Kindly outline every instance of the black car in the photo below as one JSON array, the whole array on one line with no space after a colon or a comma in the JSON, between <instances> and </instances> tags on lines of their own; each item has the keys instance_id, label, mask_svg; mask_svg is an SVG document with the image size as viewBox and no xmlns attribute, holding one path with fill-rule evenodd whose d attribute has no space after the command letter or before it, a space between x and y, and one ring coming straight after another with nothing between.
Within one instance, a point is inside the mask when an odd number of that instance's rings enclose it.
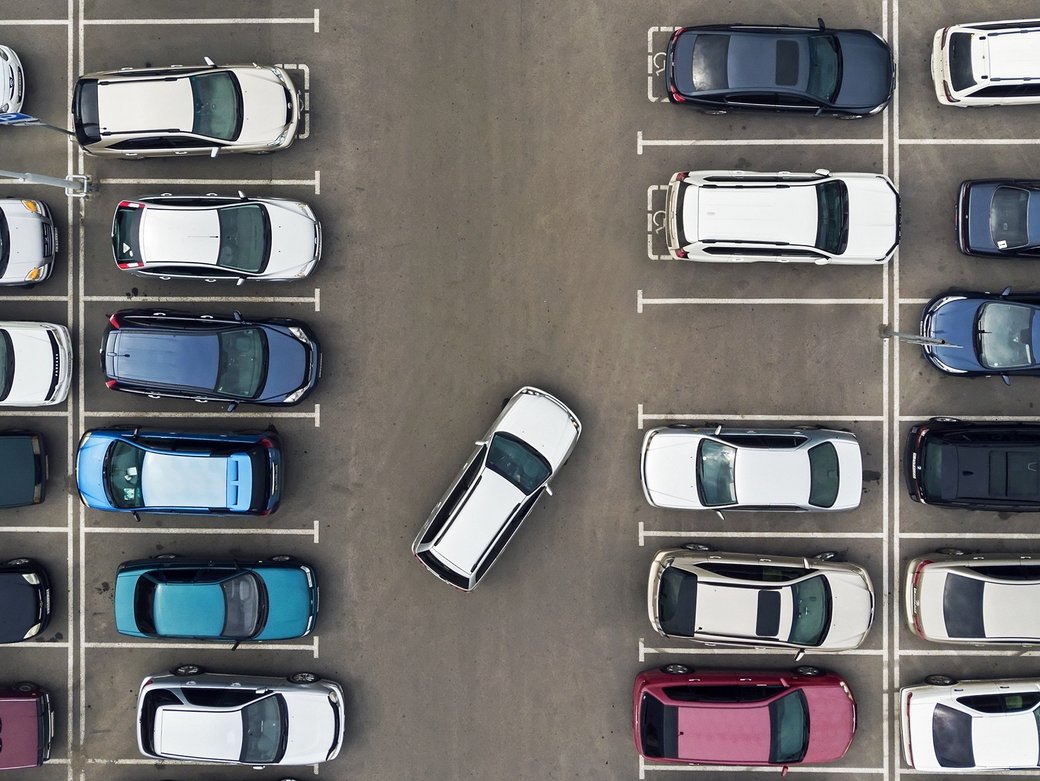
<instances>
[{"instance_id":1,"label":"black car","mask_svg":"<svg viewBox=\"0 0 1040 781\"><path fill-rule=\"evenodd\" d=\"M856 118L879 113L887 106L895 86L895 65L889 45L876 34L863 30L827 30L821 20L817 28L784 26L716 25L678 28L667 46L665 75L669 101L686 104L714 114L748 110L783 112Z\"/></svg>"},{"instance_id":2,"label":"black car","mask_svg":"<svg viewBox=\"0 0 1040 781\"><path fill-rule=\"evenodd\" d=\"M12 643L32 638L45 629L51 617L50 582L47 572L40 564L29 558L17 558L0 565L0 643Z\"/></svg>"},{"instance_id":3,"label":"black car","mask_svg":"<svg viewBox=\"0 0 1040 781\"><path fill-rule=\"evenodd\" d=\"M1040 424L1010 421L963 421L952 418L933 418L910 428L904 456L904 473L911 499L920 503L1004 512L1040 511Z\"/></svg>"},{"instance_id":4,"label":"black car","mask_svg":"<svg viewBox=\"0 0 1040 781\"><path fill-rule=\"evenodd\" d=\"M959 249L963 254L992 257L1027 257L1040 258L1040 180L988 179L984 180L968 180L961 183L958 201L956 219Z\"/></svg>"},{"instance_id":5,"label":"black car","mask_svg":"<svg viewBox=\"0 0 1040 781\"><path fill-rule=\"evenodd\" d=\"M176 311L122 310L111 315L101 346L101 364L108 388L156 397L168 397L229 402L229 412L240 402L267 405L294 405L310 394L320 375L321 353L317 339L304 322L288 319L247 320L237 311L229 316L201 315Z\"/></svg>"},{"instance_id":6,"label":"black car","mask_svg":"<svg viewBox=\"0 0 1040 781\"><path fill-rule=\"evenodd\" d=\"M47 473L47 458L42 437L36 433L24 431L12 430L0 432L0 472L6 476L0 482L0 507L18 507L41 503L45 497Z\"/></svg>"}]
</instances>

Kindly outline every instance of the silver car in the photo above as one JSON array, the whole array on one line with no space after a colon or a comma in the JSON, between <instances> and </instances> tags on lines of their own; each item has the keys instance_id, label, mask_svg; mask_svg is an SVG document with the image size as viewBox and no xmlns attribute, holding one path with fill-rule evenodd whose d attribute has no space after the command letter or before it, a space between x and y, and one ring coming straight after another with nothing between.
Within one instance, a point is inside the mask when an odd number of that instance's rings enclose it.
<instances>
[{"instance_id":1,"label":"silver car","mask_svg":"<svg viewBox=\"0 0 1040 781\"><path fill-rule=\"evenodd\" d=\"M905 614L910 629L922 639L946 643L979 644L1040 644L1040 560L1029 554L1000 553L968 555L959 549L947 548L912 559L906 569Z\"/></svg>"},{"instance_id":2,"label":"silver car","mask_svg":"<svg viewBox=\"0 0 1040 781\"><path fill-rule=\"evenodd\" d=\"M652 506L677 509L820 511L850 510L859 506L862 489L862 457L856 437L850 433L819 428L759 429L716 427L694 428L681 423L649 430L644 437L641 456L641 478L645 497Z\"/></svg>"},{"instance_id":3,"label":"silver car","mask_svg":"<svg viewBox=\"0 0 1040 781\"><path fill-rule=\"evenodd\" d=\"M43 201L32 199L0 198L0 285L16 285L31 286L43 281L51 275L58 248L58 236L49 207Z\"/></svg>"},{"instance_id":4,"label":"silver car","mask_svg":"<svg viewBox=\"0 0 1040 781\"><path fill-rule=\"evenodd\" d=\"M217 154L237 152L264 154L288 148L295 138L301 113L301 99L288 73L280 67L254 64L219 66L207 58L206 65L187 67L129 68L81 75L73 91L72 111L76 140L87 153L98 156L132 158Z\"/></svg>"},{"instance_id":5,"label":"silver car","mask_svg":"<svg viewBox=\"0 0 1040 781\"><path fill-rule=\"evenodd\" d=\"M143 755L155 758L249 765L259 768L269 765L307 765L330 761L338 755L345 734L344 692L339 684L310 673L296 673L285 678L207 673L196 665L180 665L169 674L151 675L142 682L138 703L138 746Z\"/></svg>"},{"instance_id":6,"label":"silver car","mask_svg":"<svg viewBox=\"0 0 1040 781\"><path fill-rule=\"evenodd\" d=\"M161 195L121 201L114 212L111 243L117 267L137 275L167 280L177 278L208 281L229 280L289 281L309 276L321 256L321 227L311 208L303 202L279 198L249 198L240 192L238 197Z\"/></svg>"},{"instance_id":7,"label":"silver car","mask_svg":"<svg viewBox=\"0 0 1040 781\"><path fill-rule=\"evenodd\" d=\"M474 589L513 536L543 493L552 494L548 485L569 457L581 433L581 422L566 405L545 391L529 386L520 389L505 404L501 413L484 436L429 517L413 543L412 552L428 570L443 581L465 591Z\"/></svg>"},{"instance_id":8,"label":"silver car","mask_svg":"<svg viewBox=\"0 0 1040 781\"><path fill-rule=\"evenodd\" d=\"M814 651L843 651L860 646L871 628L874 611L874 594L869 576L863 567L841 561L834 551L804 557L716 552L701 543L688 543L682 546L658 551L650 567L647 600L650 621L656 631L666 637L682 637L712 645L789 648L798 650L797 659L810 649Z\"/></svg>"}]
</instances>

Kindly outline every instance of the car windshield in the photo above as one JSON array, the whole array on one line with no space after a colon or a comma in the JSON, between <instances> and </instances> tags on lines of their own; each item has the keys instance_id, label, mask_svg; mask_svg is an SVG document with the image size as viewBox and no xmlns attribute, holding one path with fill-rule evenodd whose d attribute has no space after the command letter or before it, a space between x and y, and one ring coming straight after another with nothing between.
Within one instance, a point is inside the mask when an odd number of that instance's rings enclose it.
<instances>
[{"instance_id":1,"label":"car windshield","mask_svg":"<svg viewBox=\"0 0 1040 781\"><path fill-rule=\"evenodd\" d=\"M238 638L253 637L262 627L263 610L266 600L264 586L258 577L253 573L245 572L221 583L225 606L225 620L221 636Z\"/></svg>"},{"instance_id":2,"label":"car windshield","mask_svg":"<svg viewBox=\"0 0 1040 781\"><path fill-rule=\"evenodd\" d=\"M698 447L697 462L697 486L700 499L705 506L717 506L734 504L736 500L734 470L736 451L734 447L709 439L703 439Z\"/></svg>"},{"instance_id":3,"label":"car windshield","mask_svg":"<svg viewBox=\"0 0 1040 781\"><path fill-rule=\"evenodd\" d=\"M824 640L831 623L831 597L829 585L825 576L818 575L791 585L793 616L789 642L797 646L806 647L819 646Z\"/></svg>"},{"instance_id":4,"label":"car windshield","mask_svg":"<svg viewBox=\"0 0 1040 781\"><path fill-rule=\"evenodd\" d=\"M551 467L544 457L527 444L517 438L502 432L494 434L491 442L486 463L489 468L510 482L525 494L532 494L551 474Z\"/></svg>"},{"instance_id":5,"label":"car windshield","mask_svg":"<svg viewBox=\"0 0 1040 781\"><path fill-rule=\"evenodd\" d=\"M220 241L217 265L247 272L261 272L266 266L271 252L271 229L269 216L265 207L258 204L241 204L218 209L220 232Z\"/></svg>"},{"instance_id":6,"label":"car windshield","mask_svg":"<svg viewBox=\"0 0 1040 781\"><path fill-rule=\"evenodd\" d=\"M122 441L116 441L109 447L103 469L103 478L111 501L114 506L123 509L140 508L143 504L143 493L141 489L141 472L145 453L143 449Z\"/></svg>"},{"instance_id":7,"label":"car windshield","mask_svg":"<svg viewBox=\"0 0 1040 781\"><path fill-rule=\"evenodd\" d=\"M1026 190L1016 187L1001 186L996 189L992 198L990 210L990 231L992 239L1000 250L1025 246L1028 242L1028 208L1029 194Z\"/></svg>"},{"instance_id":8,"label":"car windshield","mask_svg":"<svg viewBox=\"0 0 1040 781\"><path fill-rule=\"evenodd\" d=\"M848 216L849 204L847 187L843 181L833 180L816 185L818 212L818 226L815 244L817 248L834 255L839 255L845 250L848 240Z\"/></svg>"},{"instance_id":9,"label":"car windshield","mask_svg":"<svg viewBox=\"0 0 1040 781\"><path fill-rule=\"evenodd\" d=\"M213 138L230 141L237 139L241 131L243 112L241 91L237 80L232 73L226 71L190 76L194 110L193 133Z\"/></svg>"},{"instance_id":10,"label":"car windshield","mask_svg":"<svg viewBox=\"0 0 1040 781\"><path fill-rule=\"evenodd\" d=\"M13 385L15 366L15 356L12 339L6 330L0 328L0 401L7 400Z\"/></svg>"},{"instance_id":11,"label":"car windshield","mask_svg":"<svg viewBox=\"0 0 1040 781\"><path fill-rule=\"evenodd\" d=\"M141 220L144 209L136 207L120 206L115 213L112 235L113 253L117 262L136 262L140 260L140 250L139 237Z\"/></svg>"},{"instance_id":12,"label":"car windshield","mask_svg":"<svg viewBox=\"0 0 1040 781\"><path fill-rule=\"evenodd\" d=\"M992 369L1007 369L1027 367L1034 363L1032 351L1032 330L1034 311L1031 307L1007 302L986 302L980 309L976 326L977 351L979 360L984 367Z\"/></svg>"},{"instance_id":13,"label":"car windshield","mask_svg":"<svg viewBox=\"0 0 1040 781\"><path fill-rule=\"evenodd\" d=\"M694 632L694 619L696 612L697 576L670 565L663 572L659 583L657 610L659 623L663 631L669 635L692 636Z\"/></svg>"},{"instance_id":14,"label":"car windshield","mask_svg":"<svg viewBox=\"0 0 1040 781\"><path fill-rule=\"evenodd\" d=\"M280 694L266 697L243 708L241 713L243 725L243 740L240 761L247 764L264 765L278 762L284 754L288 736L287 709L284 699Z\"/></svg>"},{"instance_id":15,"label":"car windshield","mask_svg":"<svg viewBox=\"0 0 1040 781\"><path fill-rule=\"evenodd\" d=\"M943 496L943 484L944 460L948 457L954 465L956 461L956 453L954 447L932 439L927 439L921 457L923 461L923 467L920 473L920 487L924 494L924 498Z\"/></svg>"},{"instance_id":16,"label":"car windshield","mask_svg":"<svg viewBox=\"0 0 1040 781\"><path fill-rule=\"evenodd\" d=\"M795 690L769 704L769 711L771 727L770 763L782 764L798 762L804 757L808 745L809 731L809 716L807 704L803 692Z\"/></svg>"},{"instance_id":17,"label":"car windshield","mask_svg":"<svg viewBox=\"0 0 1040 781\"><path fill-rule=\"evenodd\" d=\"M810 486L809 504L814 506L828 508L833 506L837 498L839 487L839 468L837 452L833 444L829 442L825 442L811 448L808 452L811 479Z\"/></svg>"},{"instance_id":18,"label":"car windshield","mask_svg":"<svg viewBox=\"0 0 1040 781\"><path fill-rule=\"evenodd\" d=\"M814 35L809 38L809 72L807 90L810 94L824 102L832 103L836 97L840 87L842 71L842 61L838 39L832 35Z\"/></svg>"},{"instance_id":19,"label":"car windshield","mask_svg":"<svg viewBox=\"0 0 1040 781\"><path fill-rule=\"evenodd\" d=\"M253 398L258 395L265 374L266 338L259 328L242 328L219 333L219 353L217 378L215 390L223 394L236 397Z\"/></svg>"},{"instance_id":20,"label":"car windshield","mask_svg":"<svg viewBox=\"0 0 1040 781\"><path fill-rule=\"evenodd\" d=\"M0 208L0 266L6 267L9 261L10 245L10 240L7 220L3 210Z\"/></svg>"},{"instance_id":21,"label":"car windshield","mask_svg":"<svg viewBox=\"0 0 1040 781\"><path fill-rule=\"evenodd\" d=\"M972 35L968 33L951 33L949 43L948 58L951 80L951 86L958 91L968 88L976 83L972 71L971 53Z\"/></svg>"}]
</instances>

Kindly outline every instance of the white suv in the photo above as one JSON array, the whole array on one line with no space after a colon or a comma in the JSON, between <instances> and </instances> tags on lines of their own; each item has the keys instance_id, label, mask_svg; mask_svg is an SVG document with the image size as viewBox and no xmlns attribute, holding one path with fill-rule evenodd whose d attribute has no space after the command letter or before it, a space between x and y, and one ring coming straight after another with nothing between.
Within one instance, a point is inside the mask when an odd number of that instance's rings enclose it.
<instances>
[{"instance_id":1,"label":"white suv","mask_svg":"<svg viewBox=\"0 0 1040 781\"><path fill-rule=\"evenodd\" d=\"M1040 59L1035 55L1040 47L1040 19L1028 19L962 24L939 29L934 36L931 63L931 71L937 99L941 104L961 107L1032 104L1040 103Z\"/></svg>"},{"instance_id":2,"label":"white suv","mask_svg":"<svg viewBox=\"0 0 1040 781\"><path fill-rule=\"evenodd\" d=\"M740 171L698 171L674 173L668 185L665 223L669 253L673 259L718 262L796 262L852 264L881 264L891 257L899 241L900 211L899 197L891 181L884 175L868 173L834 173L820 169L812 173L763 173Z\"/></svg>"}]
</instances>

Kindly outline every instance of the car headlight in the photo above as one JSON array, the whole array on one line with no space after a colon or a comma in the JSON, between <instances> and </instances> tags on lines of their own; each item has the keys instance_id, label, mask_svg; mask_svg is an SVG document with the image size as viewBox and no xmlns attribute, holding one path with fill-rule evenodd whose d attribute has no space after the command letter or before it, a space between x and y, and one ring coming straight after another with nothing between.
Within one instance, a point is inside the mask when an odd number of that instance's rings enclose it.
<instances>
[{"instance_id":1,"label":"car headlight","mask_svg":"<svg viewBox=\"0 0 1040 781\"><path fill-rule=\"evenodd\" d=\"M287 128L273 141L267 145L272 147L281 145L285 140L289 132L289 128Z\"/></svg>"},{"instance_id":2,"label":"car headlight","mask_svg":"<svg viewBox=\"0 0 1040 781\"><path fill-rule=\"evenodd\" d=\"M40 577L35 573L22 573L23 579L28 583L32 585L38 585L40 582Z\"/></svg>"},{"instance_id":3,"label":"car headlight","mask_svg":"<svg viewBox=\"0 0 1040 781\"><path fill-rule=\"evenodd\" d=\"M292 335L300 341L304 343L309 345L311 343L310 340L305 333L300 327L292 326L288 329Z\"/></svg>"},{"instance_id":4,"label":"car headlight","mask_svg":"<svg viewBox=\"0 0 1040 781\"><path fill-rule=\"evenodd\" d=\"M328 694L328 698L331 703L336 704L340 701L337 693L333 690L330 690Z\"/></svg>"},{"instance_id":5,"label":"car headlight","mask_svg":"<svg viewBox=\"0 0 1040 781\"><path fill-rule=\"evenodd\" d=\"M28 639L34 636L39 633L42 627L42 623L37 623L28 630L22 639Z\"/></svg>"},{"instance_id":6,"label":"car headlight","mask_svg":"<svg viewBox=\"0 0 1040 781\"><path fill-rule=\"evenodd\" d=\"M4 104L0 104L0 113L7 113L10 107L8 103L2 103Z\"/></svg>"},{"instance_id":7,"label":"car headlight","mask_svg":"<svg viewBox=\"0 0 1040 781\"><path fill-rule=\"evenodd\" d=\"M306 387L297 390L290 394L285 398L283 403L289 404L294 403L299 400L303 396L307 389Z\"/></svg>"},{"instance_id":8,"label":"car headlight","mask_svg":"<svg viewBox=\"0 0 1040 781\"><path fill-rule=\"evenodd\" d=\"M32 200L22 200L21 202L24 208L33 213L42 214L41 206L39 202Z\"/></svg>"},{"instance_id":9,"label":"car headlight","mask_svg":"<svg viewBox=\"0 0 1040 781\"><path fill-rule=\"evenodd\" d=\"M6 61L10 58L9 57L3 49L0 49L0 59Z\"/></svg>"},{"instance_id":10,"label":"car headlight","mask_svg":"<svg viewBox=\"0 0 1040 781\"><path fill-rule=\"evenodd\" d=\"M26 282L33 282L38 280L42 278L45 271L45 267L38 267L30 270L26 276L25 279Z\"/></svg>"}]
</instances>

